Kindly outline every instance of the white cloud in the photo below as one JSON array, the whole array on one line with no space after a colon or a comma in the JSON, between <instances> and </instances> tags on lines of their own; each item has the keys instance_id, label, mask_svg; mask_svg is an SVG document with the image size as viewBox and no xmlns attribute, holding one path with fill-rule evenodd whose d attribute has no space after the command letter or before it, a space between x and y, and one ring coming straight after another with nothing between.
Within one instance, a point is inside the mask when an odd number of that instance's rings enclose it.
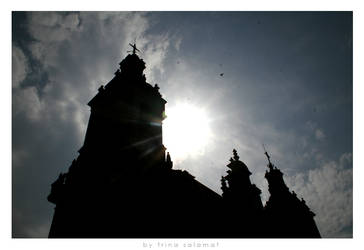
<instances>
[{"instance_id":1,"label":"white cloud","mask_svg":"<svg viewBox=\"0 0 364 250\"><path fill-rule=\"evenodd\" d=\"M155 74L164 74L164 62L166 58L167 51L170 44L170 41L168 35L163 35L159 36L148 37L144 42L145 50L143 54L143 58L147 63L147 67L145 72L148 82L153 83L156 79Z\"/></svg>"},{"instance_id":2,"label":"white cloud","mask_svg":"<svg viewBox=\"0 0 364 250\"><path fill-rule=\"evenodd\" d=\"M26 57L23 52L20 48L14 45L12 47L12 87L15 88L19 87L20 83L24 80L29 72L29 68L28 63Z\"/></svg>"},{"instance_id":3,"label":"white cloud","mask_svg":"<svg viewBox=\"0 0 364 250\"><path fill-rule=\"evenodd\" d=\"M312 211L316 213L315 220L323 237L343 237L352 236L351 229L353 221L352 216L353 203L352 184L353 173L352 168L344 168L344 164L351 161L351 153L346 153L341 155L339 161L333 161L327 162L317 169L313 169L303 173L299 173L294 176L285 176L286 181L291 190L294 190L299 196L304 198Z\"/></svg>"},{"instance_id":4,"label":"white cloud","mask_svg":"<svg viewBox=\"0 0 364 250\"><path fill-rule=\"evenodd\" d=\"M34 39L44 42L50 43L63 41L71 37L72 32L77 31L77 29L79 22L78 14L62 14L59 12L33 12L28 15L29 19L29 23L28 27L30 32Z\"/></svg>"}]
</instances>

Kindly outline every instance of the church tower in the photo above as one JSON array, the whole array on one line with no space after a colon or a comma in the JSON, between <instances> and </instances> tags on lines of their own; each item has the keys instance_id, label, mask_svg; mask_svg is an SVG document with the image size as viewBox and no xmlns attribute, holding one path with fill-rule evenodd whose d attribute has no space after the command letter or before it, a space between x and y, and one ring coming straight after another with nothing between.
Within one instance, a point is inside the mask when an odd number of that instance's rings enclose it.
<instances>
[{"instance_id":1,"label":"church tower","mask_svg":"<svg viewBox=\"0 0 364 250\"><path fill-rule=\"evenodd\" d=\"M321 237L315 222L314 219L315 214L312 212L306 204L304 199L299 199L294 191L290 192L283 179L283 173L271 163L269 154L265 151L268 161L268 169L264 175L268 182L268 188L270 195L270 197L264 208L264 218L266 222L267 237L280 238L319 238Z\"/></svg>"},{"instance_id":2,"label":"church tower","mask_svg":"<svg viewBox=\"0 0 364 250\"><path fill-rule=\"evenodd\" d=\"M61 173L58 178L52 185L48 201L56 205L50 230L49 237L76 238L164 238L279 237L320 237L313 218L314 215L305 204L303 200L299 200L294 193L289 191L283 180L283 174L273 166L267 153L269 163L266 175L271 196L264 208L260 199L261 190L249 181L251 173L246 165L241 161L235 149L228 165L227 175L222 177L222 196L203 185L185 170L173 169L172 159L162 143L162 125L166 101L162 98L157 85L152 86L147 82L144 74L145 62L136 54L138 50L135 44L130 44L133 49L120 64L119 68L110 82L99 88L98 92L88 104L92 108L83 146L79 149L79 156L72 161L67 173Z\"/></svg>"},{"instance_id":3,"label":"church tower","mask_svg":"<svg viewBox=\"0 0 364 250\"><path fill-rule=\"evenodd\" d=\"M251 173L245 163L239 160L239 156L234 148L232 158L230 158L230 162L227 166L229 169L226 176L221 177L222 191L223 191L222 195L225 207L234 218L232 220L235 225L229 228L232 234L236 234L238 237L242 235L245 237L261 237L261 230L262 230L260 221L262 214L263 207L260 196L261 190L256 185L251 183L250 178Z\"/></svg>"},{"instance_id":4,"label":"church tower","mask_svg":"<svg viewBox=\"0 0 364 250\"><path fill-rule=\"evenodd\" d=\"M170 156L165 161L165 149L162 143L162 125L166 101L162 98L157 85L153 87L147 82L144 74L145 62L138 57L136 45L132 44L133 52L120 62L120 66L112 80L105 86L100 87L97 94L88 104L91 108L91 113L83 146L79 151L79 155L71 164L68 173L60 174L59 178L54 182L48 200L56 205L55 211L50 231L49 237L111 237L119 225L111 222L119 220L118 213L138 212L139 207L135 208L129 203L135 203L142 186L141 183L148 183L143 179L151 172L157 172L172 168L172 162ZM128 221L131 228L125 230L133 231L132 221Z\"/></svg>"},{"instance_id":5,"label":"church tower","mask_svg":"<svg viewBox=\"0 0 364 250\"><path fill-rule=\"evenodd\" d=\"M138 168L144 167L151 167L151 165L161 165L164 160L165 154L165 149L162 143L162 122L164 118L164 108L166 101L161 97L157 84L153 87L147 83L143 71L145 68L145 62L136 55L137 48L134 43L133 48L133 53L128 55L120 64L120 68L115 72L115 76L105 87L101 86L98 93L88 104L91 108L91 113L85 139L84 144L80 151L89 155L94 155L99 159L98 155L102 155L101 160L109 159L113 163L122 160L124 166L132 165L138 165ZM114 168L109 170L113 172Z\"/></svg>"},{"instance_id":6,"label":"church tower","mask_svg":"<svg viewBox=\"0 0 364 250\"><path fill-rule=\"evenodd\" d=\"M204 237L219 236L213 218L220 209L221 196L201 184L188 171L174 170L170 154L165 155L165 148L162 143L162 124L166 101L162 98L157 85L152 86L147 82L144 74L145 62L136 55L137 49L133 43L133 51L121 63L112 80L105 86L100 87L97 94L88 104L92 109L83 146L79 151L79 156L74 160L66 173L61 173L59 177L52 185L48 201L56 205L51 227L48 237L88 237L163 237Z\"/></svg>"}]
</instances>

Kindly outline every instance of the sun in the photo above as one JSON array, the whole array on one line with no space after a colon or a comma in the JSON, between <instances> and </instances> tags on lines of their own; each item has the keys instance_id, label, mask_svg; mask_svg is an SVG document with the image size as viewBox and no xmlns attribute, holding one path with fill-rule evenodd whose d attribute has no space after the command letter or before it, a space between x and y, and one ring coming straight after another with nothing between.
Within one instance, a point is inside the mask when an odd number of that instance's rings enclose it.
<instances>
[{"instance_id":1,"label":"sun","mask_svg":"<svg viewBox=\"0 0 364 250\"><path fill-rule=\"evenodd\" d=\"M163 123L163 142L167 149L170 153L174 161L180 161L188 157L195 157L204 154L205 149L208 145L211 137L211 132L209 124L209 120L204 109L190 104L182 103L166 109L166 118Z\"/></svg>"}]
</instances>

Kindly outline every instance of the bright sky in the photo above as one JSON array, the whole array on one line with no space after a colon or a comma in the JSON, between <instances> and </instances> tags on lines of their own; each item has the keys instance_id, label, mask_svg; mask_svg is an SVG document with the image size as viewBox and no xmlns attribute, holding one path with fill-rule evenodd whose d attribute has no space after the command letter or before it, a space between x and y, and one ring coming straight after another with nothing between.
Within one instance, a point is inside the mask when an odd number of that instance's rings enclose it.
<instances>
[{"instance_id":1,"label":"bright sky","mask_svg":"<svg viewBox=\"0 0 364 250\"><path fill-rule=\"evenodd\" d=\"M53 212L53 205L45 201L52 183L60 172L66 171L82 145L89 116L89 108L86 104L97 92L99 85L109 82L128 49L128 43L136 39L147 68L145 72L149 83L159 85L163 98L167 100L166 111L167 118L164 123L164 143L170 152L176 168L188 170L198 180L220 194L220 177L226 173L226 166L234 148L253 174L252 182L262 189L262 200L266 201L269 196L265 179L266 161L261 144L265 144L274 162L282 171L287 185L306 201L309 206L316 214L316 221L323 237L352 237L352 159L353 127L352 42L352 18L350 12L273 13L269 12L210 12L94 13L86 12L49 13L13 13L12 68L12 99L13 236L42 237L47 236Z\"/></svg>"}]
</instances>

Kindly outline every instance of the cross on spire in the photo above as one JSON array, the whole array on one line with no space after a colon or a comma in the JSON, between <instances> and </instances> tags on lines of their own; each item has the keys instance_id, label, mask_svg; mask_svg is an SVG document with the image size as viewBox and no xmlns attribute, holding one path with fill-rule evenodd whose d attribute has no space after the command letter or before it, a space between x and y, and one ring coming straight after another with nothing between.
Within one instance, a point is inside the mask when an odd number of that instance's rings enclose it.
<instances>
[{"instance_id":1,"label":"cross on spire","mask_svg":"<svg viewBox=\"0 0 364 250\"><path fill-rule=\"evenodd\" d=\"M136 44L136 43L133 44L129 43L129 44L133 49L133 54L136 54L136 51L140 52L141 51L137 49Z\"/></svg>"},{"instance_id":2,"label":"cross on spire","mask_svg":"<svg viewBox=\"0 0 364 250\"><path fill-rule=\"evenodd\" d=\"M270 160L270 157L265 148L264 144L262 144L263 146L263 150L264 148L265 153L264 153L267 157L269 164L268 165L270 169L272 166L272 164Z\"/></svg>"}]
</instances>

